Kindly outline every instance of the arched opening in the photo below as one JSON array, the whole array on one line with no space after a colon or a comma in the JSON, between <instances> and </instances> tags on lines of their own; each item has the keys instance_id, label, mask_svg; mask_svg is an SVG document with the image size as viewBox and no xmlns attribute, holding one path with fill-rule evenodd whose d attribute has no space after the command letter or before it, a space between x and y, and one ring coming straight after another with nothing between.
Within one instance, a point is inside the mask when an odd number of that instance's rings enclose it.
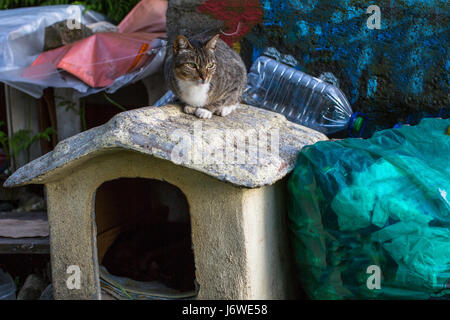
<instances>
[{"instance_id":1,"label":"arched opening","mask_svg":"<svg viewBox=\"0 0 450 320\"><path fill-rule=\"evenodd\" d=\"M97 244L98 260L100 268L100 279L102 291L117 298L156 299L184 298L196 296L195 267L191 238L191 227L188 201L180 189L164 181L140 178L121 178L103 183L96 191L95 200L95 217L97 229Z\"/></svg>"}]
</instances>

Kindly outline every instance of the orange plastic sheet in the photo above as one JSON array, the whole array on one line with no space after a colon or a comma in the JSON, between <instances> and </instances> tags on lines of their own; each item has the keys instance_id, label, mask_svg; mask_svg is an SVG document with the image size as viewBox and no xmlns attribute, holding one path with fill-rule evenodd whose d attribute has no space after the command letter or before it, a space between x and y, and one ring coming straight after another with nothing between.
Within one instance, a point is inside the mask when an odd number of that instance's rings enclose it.
<instances>
[{"instance_id":1,"label":"orange plastic sheet","mask_svg":"<svg viewBox=\"0 0 450 320\"><path fill-rule=\"evenodd\" d=\"M119 32L112 32L98 33L74 43L42 53L24 73L24 77L45 77L51 74L56 68L68 72L93 88L100 88L109 86L119 77L140 68L154 57L150 53L152 40L165 36L165 17L167 6L167 0L142 0L123 20L119 26Z\"/></svg>"}]
</instances>

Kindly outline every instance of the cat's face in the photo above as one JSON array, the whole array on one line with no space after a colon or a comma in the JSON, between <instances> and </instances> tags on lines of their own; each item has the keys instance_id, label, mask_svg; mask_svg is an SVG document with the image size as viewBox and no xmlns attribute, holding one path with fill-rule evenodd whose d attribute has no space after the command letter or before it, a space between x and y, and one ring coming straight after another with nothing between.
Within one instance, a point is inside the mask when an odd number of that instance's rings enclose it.
<instances>
[{"instance_id":1,"label":"cat's face","mask_svg":"<svg viewBox=\"0 0 450 320\"><path fill-rule=\"evenodd\" d=\"M191 81L197 84L205 84L209 83L216 70L216 60L214 52L215 52L216 45L219 35L217 35L212 38L202 46L193 46L186 37L180 35L175 40L173 45L174 57L174 71L176 79L187 81Z\"/></svg>"}]
</instances>

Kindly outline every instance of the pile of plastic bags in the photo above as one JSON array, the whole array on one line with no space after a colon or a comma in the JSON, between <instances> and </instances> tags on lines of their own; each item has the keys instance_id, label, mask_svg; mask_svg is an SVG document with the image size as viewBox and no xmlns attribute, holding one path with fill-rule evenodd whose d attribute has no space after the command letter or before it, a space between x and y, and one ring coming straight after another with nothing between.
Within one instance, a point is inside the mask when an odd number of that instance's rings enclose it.
<instances>
[{"instance_id":1,"label":"pile of plastic bags","mask_svg":"<svg viewBox=\"0 0 450 320\"><path fill-rule=\"evenodd\" d=\"M377 132L371 139L349 139L321 142L304 148L300 153L296 167L289 181L289 219L299 279L310 298L319 299L450 299L450 137L446 132L450 126L450 119L425 119L417 126L410 126ZM367 271L369 266L377 266L381 272L380 286L376 289L369 285L372 273Z\"/></svg>"}]
</instances>

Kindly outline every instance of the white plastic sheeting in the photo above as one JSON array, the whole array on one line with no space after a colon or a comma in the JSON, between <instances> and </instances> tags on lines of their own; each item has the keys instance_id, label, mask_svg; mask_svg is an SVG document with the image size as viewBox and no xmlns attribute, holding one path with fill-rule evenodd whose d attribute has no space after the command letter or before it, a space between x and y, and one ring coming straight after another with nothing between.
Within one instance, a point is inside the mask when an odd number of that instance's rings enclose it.
<instances>
[{"instance_id":1,"label":"white plastic sheeting","mask_svg":"<svg viewBox=\"0 0 450 320\"><path fill-rule=\"evenodd\" d=\"M64 88L75 88L75 96L80 97L103 91L110 93L114 92L126 84L138 81L157 71L163 62L165 53L165 41L157 38L151 43L151 47L161 49L152 50L151 54L156 54L154 58L139 69L118 78L110 86L103 88L92 88L71 74L55 68L49 74L47 67L44 71L48 73L46 78L35 79L23 76L24 72L39 55L43 52L46 27L60 21L67 20L71 23L75 19L86 25L97 22L107 20L104 16L98 13L91 11L84 12L84 7L80 5L62 5L58 6L45 6L24 8L8 10L0 10L0 81L27 93L36 98L40 98L47 87Z\"/></svg>"}]
</instances>

